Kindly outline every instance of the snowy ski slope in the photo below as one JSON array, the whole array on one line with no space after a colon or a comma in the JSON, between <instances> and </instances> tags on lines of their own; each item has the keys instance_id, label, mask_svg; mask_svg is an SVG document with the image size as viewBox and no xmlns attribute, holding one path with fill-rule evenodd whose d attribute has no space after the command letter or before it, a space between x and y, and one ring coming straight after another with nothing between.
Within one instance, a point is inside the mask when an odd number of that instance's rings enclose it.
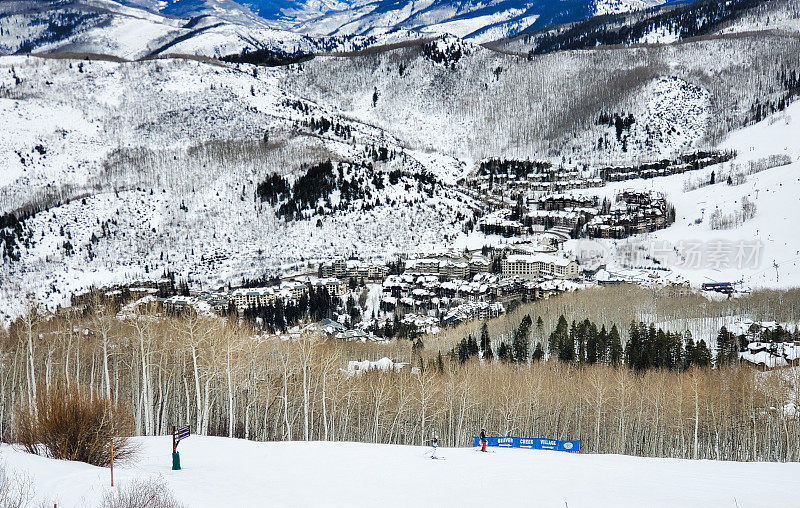
<instances>
[{"instance_id":1,"label":"snowy ski slope","mask_svg":"<svg viewBox=\"0 0 800 508\"><path fill-rule=\"evenodd\" d=\"M698 460L659 459L614 455L596 455L500 448L484 454L469 448L440 448L439 455L447 460L429 460L430 448L406 446L323 442L257 442L235 439L192 436L180 444L182 471L171 471L171 440L170 436L133 438L140 447L140 456L129 464L115 467L115 484L124 487L136 478L161 478L179 501L193 508L230 506L353 507L448 507L531 506L580 508L587 507L655 507L702 506L706 508L797 506L796 480L800 472L800 463L745 463ZM33 480L37 499L65 508L95 506L109 488L109 470L80 463L54 460L26 454L7 445L0 445L0 460L13 471L25 471Z\"/></svg>"}]
</instances>

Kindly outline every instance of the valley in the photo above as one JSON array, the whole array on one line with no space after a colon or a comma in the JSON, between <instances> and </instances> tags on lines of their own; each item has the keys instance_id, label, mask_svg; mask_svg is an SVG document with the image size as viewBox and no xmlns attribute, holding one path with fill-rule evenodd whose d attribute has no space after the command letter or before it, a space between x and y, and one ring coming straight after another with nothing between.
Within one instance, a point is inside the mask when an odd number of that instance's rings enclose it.
<instances>
[{"instance_id":1,"label":"valley","mask_svg":"<svg viewBox=\"0 0 800 508\"><path fill-rule=\"evenodd\" d=\"M223 471L197 462L235 450L248 458L239 469L278 467L271 494L279 505L353 504L391 493L390 505L410 502L399 482L379 474L387 488L371 490L337 472L316 492L300 495L284 471L303 467L296 456L320 463L307 474L318 481L351 453L365 479L378 455L390 456L398 471L415 472L411 457L441 445L448 461L425 461L434 480L469 490L464 471L486 470L487 480L512 477L546 491L553 479L547 467L593 479L575 491L566 479L539 501L607 506L786 503L792 489L764 496L786 483L798 455L800 388L800 247L795 236L800 201L800 1L525 0L473 1L295 0L241 3L230 0L16 0L0 4L0 445L0 504L30 486L29 501L120 506L130 492L94 484L108 462L106 441L120 437L122 485L158 498L161 506L249 503L269 495L230 480L235 489L216 489ZM67 466L58 444L64 429L58 407L94 413L95 456ZM480 429L493 436L580 443L579 453L500 449L488 456L468 449ZM527 491L514 487L498 496L440 496L436 489L420 489L417 504L527 503ZM190 429L198 445L186 444L187 474L160 466L172 426ZM608 488L604 469L647 486L642 470L672 482L624 491ZM85 492L50 477L58 471L93 490ZM123 461L130 442L140 444L144 454ZM713 481L697 480L710 469L723 472Z\"/></svg>"}]
</instances>

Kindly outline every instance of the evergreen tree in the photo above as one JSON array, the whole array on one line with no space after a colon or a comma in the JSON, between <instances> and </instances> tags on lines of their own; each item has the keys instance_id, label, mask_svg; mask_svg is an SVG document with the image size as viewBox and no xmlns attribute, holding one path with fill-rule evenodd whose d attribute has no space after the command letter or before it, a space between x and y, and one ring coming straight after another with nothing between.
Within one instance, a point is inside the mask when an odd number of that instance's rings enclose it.
<instances>
[{"instance_id":1,"label":"evergreen tree","mask_svg":"<svg viewBox=\"0 0 800 508\"><path fill-rule=\"evenodd\" d=\"M586 343L586 362L591 365L596 363L599 358L599 344L596 326L592 323L589 328Z\"/></svg>"},{"instance_id":2,"label":"evergreen tree","mask_svg":"<svg viewBox=\"0 0 800 508\"><path fill-rule=\"evenodd\" d=\"M669 358L670 352L668 336L660 327L656 333L655 345L653 349L652 366L656 368L670 368L671 359Z\"/></svg>"},{"instance_id":3,"label":"evergreen tree","mask_svg":"<svg viewBox=\"0 0 800 508\"><path fill-rule=\"evenodd\" d=\"M487 322L484 322L481 328L480 343L480 348L483 354L483 358L489 360L493 359L493 352L491 346L491 341L489 335Z\"/></svg>"},{"instance_id":4,"label":"evergreen tree","mask_svg":"<svg viewBox=\"0 0 800 508\"><path fill-rule=\"evenodd\" d=\"M509 348L505 342L501 342L498 348L498 360L505 362L512 360L510 357L511 353Z\"/></svg>"},{"instance_id":5,"label":"evergreen tree","mask_svg":"<svg viewBox=\"0 0 800 508\"><path fill-rule=\"evenodd\" d=\"M692 337L691 333L687 330L685 334L685 345L684 364L684 368L687 369L691 368L694 364L696 357L696 347Z\"/></svg>"},{"instance_id":6,"label":"evergreen tree","mask_svg":"<svg viewBox=\"0 0 800 508\"><path fill-rule=\"evenodd\" d=\"M603 324L597 336L597 362L608 363L610 362L609 355L609 348L608 333L604 324Z\"/></svg>"},{"instance_id":7,"label":"evergreen tree","mask_svg":"<svg viewBox=\"0 0 800 508\"><path fill-rule=\"evenodd\" d=\"M530 315L526 315L520 323L514 335L512 344L513 354L513 361L520 362L527 362L529 357L529 334L532 323Z\"/></svg>"},{"instance_id":8,"label":"evergreen tree","mask_svg":"<svg viewBox=\"0 0 800 508\"><path fill-rule=\"evenodd\" d=\"M470 356L478 356L479 352L479 347L477 341L470 335L468 338L467 342L468 348L468 352Z\"/></svg>"},{"instance_id":9,"label":"evergreen tree","mask_svg":"<svg viewBox=\"0 0 800 508\"><path fill-rule=\"evenodd\" d=\"M677 332L668 334L669 348L669 362L668 368L675 370L679 370L683 367L684 357L683 344L681 334Z\"/></svg>"},{"instance_id":10,"label":"evergreen tree","mask_svg":"<svg viewBox=\"0 0 800 508\"><path fill-rule=\"evenodd\" d=\"M738 346L736 338L733 333L729 332L723 324L717 336L717 351L716 364L718 368L725 366L730 366L734 364L738 361Z\"/></svg>"},{"instance_id":11,"label":"evergreen tree","mask_svg":"<svg viewBox=\"0 0 800 508\"><path fill-rule=\"evenodd\" d=\"M629 337L625 347L625 364L632 369L638 369L640 364L641 336L640 338L639 328L636 323L632 321L629 328Z\"/></svg>"},{"instance_id":12,"label":"evergreen tree","mask_svg":"<svg viewBox=\"0 0 800 508\"><path fill-rule=\"evenodd\" d=\"M575 352L574 329L569 332L564 331L560 336L558 347L558 359L563 362L567 363L571 363L575 361Z\"/></svg>"},{"instance_id":13,"label":"evergreen tree","mask_svg":"<svg viewBox=\"0 0 800 508\"><path fill-rule=\"evenodd\" d=\"M469 347L466 338L461 340L458 344L456 351L457 356L459 363L464 364L468 360L469 356Z\"/></svg>"},{"instance_id":14,"label":"evergreen tree","mask_svg":"<svg viewBox=\"0 0 800 508\"><path fill-rule=\"evenodd\" d=\"M568 325L563 313L559 318L555 330L550 335L548 341L548 349L551 356L557 356L562 343L568 340Z\"/></svg>"},{"instance_id":15,"label":"evergreen tree","mask_svg":"<svg viewBox=\"0 0 800 508\"><path fill-rule=\"evenodd\" d=\"M697 366L703 368L709 367L712 362L712 354L705 341L702 338L697 344L695 348L695 359L693 363Z\"/></svg>"},{"instance_id":16,"label":"evergreen tree","mask_svg":"<svg viewBox=\"0 0 800 508\"><path fill-rule=\"evenodd\" d=\"M544 351L542 347L541 342L537 342L533 353L531 358L533 362L537 362L542 360L544 357Z\"/></svg>"},{"instance_id":17,"label":"evergreen tree","mask_svg":"<svg viewBox=\"0 0 800 508\"><path fill-rule=\"evenodd\" d=\"M494 353L492 349L490 342L488 345L487 343L487 347L483 352L483 359L490 361L494 359Z\"/></svg>"},{"instance_id":18,"label":"evergreen tree","mask_svg":"<svg viewBox=\"0 0 800 508\"><path fill-rule=\"evenodd\" d=\"M563 348L565 352L571 349L571 353L572 359L568 361L575 361L576 357L575 352L578 348L577 329L575 319L571 323L569 330L569 344L564 344Z\"/></svg>"},{"instance_id":19,"label":"evergreen tree","mask_svg":"<svg viewBox=\"0 0 800 508\"><path fill-rule=\"evenodd\" d=\"M609 332L608 341L609 346L608 360L611 365L615 367L621 365L623 357L623 349L619 332L615 323Z\"/></svg>"},{"instance_id":20,"label":"evergreen tree","mask_svg":"<svg viewBox=\"0 0 800 508\"><path fill-rule=\"evenodd\" d=\"M640 321L639 328L640 342L639 361L638 370L646 370L655 366L657 332L655 326L651 323L649 327L644 323Z\"/></svg>"}]
</instances>

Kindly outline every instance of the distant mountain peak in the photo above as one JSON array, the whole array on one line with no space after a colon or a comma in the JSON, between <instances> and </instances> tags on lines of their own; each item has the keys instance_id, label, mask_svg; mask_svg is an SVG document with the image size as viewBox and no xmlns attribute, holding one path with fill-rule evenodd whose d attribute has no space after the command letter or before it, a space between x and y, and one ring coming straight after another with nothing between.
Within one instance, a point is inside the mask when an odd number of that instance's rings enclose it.
<instances>
[{"instance_id":1,"label":"distant mountain peak","mask_svg":"<svg viewBox=\"0 0 800 508\"><path fill-rule=\"evenodd\" d=\"M224 19L235 21L260 19L269 26L317 36L381 35L402 30L441 34L447 33L478 42L488 42L549 25L574 22L596 15L625 12L661 5L671 0L562 0L558 2L547 0L497 0L490 2L479 0L252 0L237 3L232 0L124 0L129 4L136 5L161 13L184 17L208 14Z\"/></svg>"}]
</instances>

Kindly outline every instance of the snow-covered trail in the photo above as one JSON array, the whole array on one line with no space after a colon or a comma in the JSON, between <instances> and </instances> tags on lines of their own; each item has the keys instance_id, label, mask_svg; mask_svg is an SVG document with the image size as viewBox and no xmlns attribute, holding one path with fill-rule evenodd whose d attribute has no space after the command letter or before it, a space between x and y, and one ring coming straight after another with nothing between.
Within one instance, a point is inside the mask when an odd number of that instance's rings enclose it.
<instances>
[{"instance_id":1,"label":"snow-covered trail","mask_svg":"<svg viewBox=\"0 0 800 508\"><path fill-rule=\"evenodd\" d=\"M133 463L115 468L115 482L122 486L135 477L161 476L175 496L188 507L251 506L436 506L557 506L562 507L637 506L660 507L691 506L715 507L800 506L795 487L800 473L800 463L747 463L644 458L614 455L570 454L559 452L501 449L485 454L469 449L441 449L439 454L447 460L429 460L423 447L323 442L278 442L262 443L233 439L193 436L180 444L182 471L171 471L171 438L163 437L135 438L141 453ZM0 461L12 469L25 470L33 477L37 498L57 502L59 507L95 506L108 486L108 470L82 464L52 460L26 454L4 444L0 448Z\"/></svg>"}]
</instances>

